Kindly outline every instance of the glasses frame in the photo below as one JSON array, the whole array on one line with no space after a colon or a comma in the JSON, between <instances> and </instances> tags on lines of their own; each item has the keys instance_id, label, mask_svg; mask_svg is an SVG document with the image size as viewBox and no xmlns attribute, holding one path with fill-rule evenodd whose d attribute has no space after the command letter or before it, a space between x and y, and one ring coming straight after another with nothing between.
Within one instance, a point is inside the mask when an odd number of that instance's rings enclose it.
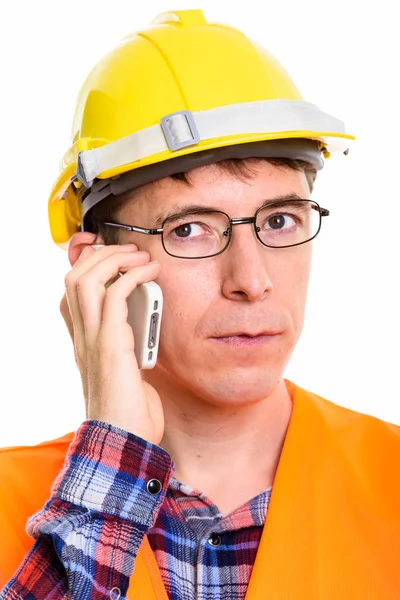
<instances>
[{"instance_id":1,"label":"glasses frame","mask_svg":"<svg viewBox=\"0 0 400 600\"><path fill-rule=\"evenodd\" d=\"M287 248L302 245L311 241L317 236L320 231L322 223L322 217L329 216L330 210L321 207L316 201L308 199L296 199L293 200L269 201L258 208L253 217L234 218L230 218L228 214L223 211L211 209L198 210L194 211L191 210L171 215L162 222L161 228L146 228L113 222L104 222L103 225L148 235L161 235L162 246L167 254L173 257L190 260L194 259L209 258L216 256L222 253L229 247L232 237L232 229L233 225L248 224L253 224L255 233L258 240L264 247L275 249ZM225 215L229 223L229 228L223 233L228 239L226 246L218 252L210 255L195 257L186 257L173 254L166 249L163 235L165 224L169 221L178 217L193 214L203 214L205 213L217 213ZM311 203L311 208L315 209L319 214L319 225L315 234L310 238L302 242L281 246L272 246L267 244L262 241L258 234L256 222L260 211L269 206L280 204L284 205L285 203L290 204L294 202L306 202Z\"/></svg>"}]
</instances>

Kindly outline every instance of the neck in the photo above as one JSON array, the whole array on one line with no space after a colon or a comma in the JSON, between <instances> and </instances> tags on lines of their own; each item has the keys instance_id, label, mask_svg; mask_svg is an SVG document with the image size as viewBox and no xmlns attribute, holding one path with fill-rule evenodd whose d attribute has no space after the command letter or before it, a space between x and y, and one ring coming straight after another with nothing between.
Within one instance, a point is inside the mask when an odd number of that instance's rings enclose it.
<instances>
[{"instance_id":1,"label":"neck","mask_svg":"<svg viewBox=\"0 0 400 600\"><path fill-rule=\"evenodd\" d=\"M218 505L221 511L227 513L263 491L272 485L290 418L292 407L291 399L283 378L269 396L254 404L245 406L217 406L193 396L168 389L168 385L160 386L157 381L157 387L162 399L165 417L165 432L160 445L170 454L176 466L175 477L180 481L202 492Z\"/></svg>"}]
</instances>

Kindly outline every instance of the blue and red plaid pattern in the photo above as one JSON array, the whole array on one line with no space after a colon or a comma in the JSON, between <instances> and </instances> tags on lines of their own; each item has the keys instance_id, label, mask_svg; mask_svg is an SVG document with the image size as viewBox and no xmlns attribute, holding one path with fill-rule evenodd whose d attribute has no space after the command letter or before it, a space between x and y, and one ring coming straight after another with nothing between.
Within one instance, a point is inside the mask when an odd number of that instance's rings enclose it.
<instances>
[{"instance_id":1,"label":"blue and red plaid pattern","mask_svg":"<svg viewBox=\"0 0 400 600\"><path fill-rule=\"evenodd\" d=\"M155 555L168 596L172 600L238 600L244 599L262 531L271 491L267 490L223 519L214 503L199 491L177 481L172 475L174 465L168 452L130 433L102 422L86 420L78 430L71 445L63 468L53 485L51 497L42 510L29 520L26 531L37 540L18 571L0 595L0 600L13 600L24 598L31 600L60 599L66 596L83 600L98 600L108 598L112 588L119 588L123 600L126 596L137 553L146 533ZM146 484L152 479L160 480L163 489L157 494L150 494Z\"/></svg>"}]
</instances>

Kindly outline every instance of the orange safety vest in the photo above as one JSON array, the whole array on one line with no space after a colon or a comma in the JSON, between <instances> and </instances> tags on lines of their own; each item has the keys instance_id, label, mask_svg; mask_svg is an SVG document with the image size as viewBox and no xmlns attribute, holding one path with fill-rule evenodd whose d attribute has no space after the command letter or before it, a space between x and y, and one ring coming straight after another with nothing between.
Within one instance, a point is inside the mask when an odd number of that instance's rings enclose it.
<instances>
[{"instance_id":1,"label":"orange safety vest","mask_svg":"<svg viewBox=\"0 0 400 600\"><path fill-rule=\"evenodd\" d=\"M245 600L400 600L400 427L339 406L287 382L293 402L293 410L275 478L267 517ZM24 531L28 517L40 510L48 498L52 482L60 470L73 433L61 438L32 447L20 447L5 449L0 452L0 589L10 579L33 542ZM167 600L167 595L153 554L146 536L138 554L128 593L129 600Z\"/></svg>"}]
</instances>

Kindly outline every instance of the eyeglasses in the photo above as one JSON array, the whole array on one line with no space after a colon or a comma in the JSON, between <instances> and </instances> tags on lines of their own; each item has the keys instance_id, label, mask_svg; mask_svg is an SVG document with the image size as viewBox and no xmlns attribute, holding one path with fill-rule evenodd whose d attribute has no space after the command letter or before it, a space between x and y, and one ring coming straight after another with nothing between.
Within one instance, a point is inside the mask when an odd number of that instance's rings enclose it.
<instances>
[{"instance_id":1,"label":"eyeglasses","mask_svg":"<svg viewBox=\"0 0 400 600\"><path fill-rule=\"evenodd\" d=\"M272 248L284 248L301 245L312 240L319 233L321 226L321 218L329 215L329 210L320 207L318 203L311 200L295 199L272 201L264 204L258 209L253 217L235 218L231 219L225 212L208 209L184 212L168 216L162 223L161 228L151 229L111 222L104 223L104 225L148 235L161 235L162 244L166 253L174 257L189 259L207 258L220 254L226 250L232 238L232 225L247 224L253 224L257 239L265 246Z\"/></svg>"}]
</instances>

